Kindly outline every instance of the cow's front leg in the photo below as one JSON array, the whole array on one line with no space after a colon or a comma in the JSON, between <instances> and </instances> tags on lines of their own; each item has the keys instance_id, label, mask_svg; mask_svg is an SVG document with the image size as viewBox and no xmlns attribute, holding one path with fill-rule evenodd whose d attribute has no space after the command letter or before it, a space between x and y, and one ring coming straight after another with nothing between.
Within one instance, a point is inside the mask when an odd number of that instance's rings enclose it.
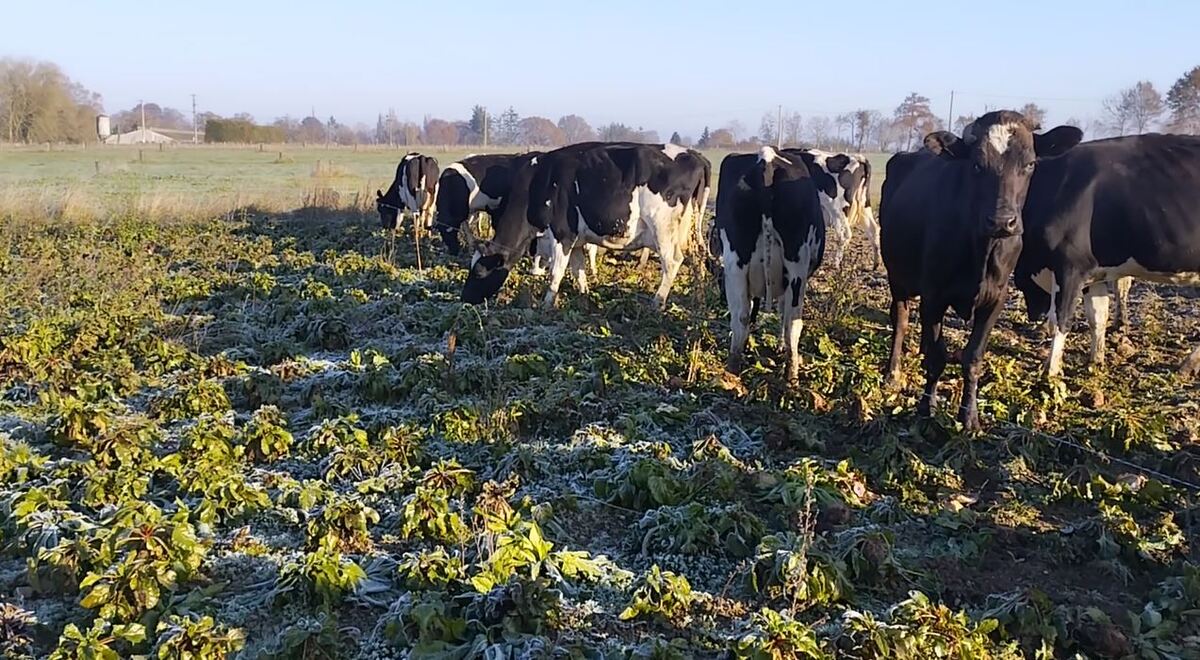
<instances>
[{"instance_id":1,"label":"cow's front leg","mask_svg":"<svg viewBox=\"0 0 1200 660\"><path fill-rule=\"evenodd\" d=\"M1093 283L1083 290L1085 314L1089 324L1091 347L1090 359L1093 364L1101 366L1105 364L1105 336L1109 319L1109 288L1106 281Z\"/></svg>"},{"instance_id":2,"label":"cow's front leg","mask_svg":"<svg viewBox=\"0 0 1200 660\"><path fill-rule=\"evenodd\" d=\"M943 303L930 300L926 297L920 301L920 316L922 325L921 344L926 381L925 388L918 407L918 414L927 417L932 415L932 411L936 402L937 386L946 364L946 348L942 328L943 319L947 306Z\"/></svg>"},{"instance_id":3,"label":"cow's front leg","mask_svg":"<svg viewBox=\"0 0 1200 660\"><path fill-rule=\"evenodd\" d=\"M550 285L544 301L544 307L551 310L556 304L558 292L569 265L568 248L556 239L551 241L549 262L550 278Z\"/></svg>"},{"instance_id":4,"label":"cow's front leg","mask_svg":"<svg viewBox=\"0 0 1200 660\"><path fill-rule=\"evenodd\" d=\"M978 382L986 349L990 334L998 319L1007 297L1007 287L1000 300L994 303L977 307L973 313L974 320L970 337L962 355L963 389L959 415L959 419L967 430L974 431L980 428L978 419L977 400Z\"/></svg>"},{"instance_id":5,"label":"cow's front leg","mask_svg":"<svg viewBox=\"0 0 1200 660\"><path fill-rule=\"evenodd\" d=\"M1061 375L1067 334L1082 287L1082 276L1074 271L1063 273L1056 272L1055 277L1060 286L1052 293L1051 308L1049 318L1049 326L1052 336L1050 352L1046 364L1046 376L1057 377Z\"/></svg>"}]
</instances>

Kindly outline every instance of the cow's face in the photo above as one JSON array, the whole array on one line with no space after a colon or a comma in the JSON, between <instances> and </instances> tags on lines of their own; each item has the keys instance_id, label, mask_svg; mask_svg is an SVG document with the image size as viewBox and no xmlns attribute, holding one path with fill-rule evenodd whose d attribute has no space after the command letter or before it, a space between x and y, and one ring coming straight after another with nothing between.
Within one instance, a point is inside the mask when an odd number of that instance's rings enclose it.
<instances>
[{"instance_id":1,"label":"cow's face","mask_svg":"<svg viewBox=\"0 0 1200 660\"><path fill-rule=\"evenodd\" d=\"M500 290L510 271L510 266L506 265L504 255L499 253L484 255L476 253L463 289L462 296L463 301L472 304L481 304L484 300L494 297Z\"/></svg>"},{"instance_id":2,"label":"cow's face","mask_svg":"<svg viewBox=\"0 0 1200 660\"><path fill-rule=\"evenodd\" d=\"M1023 230L1021 214L1032 176L1038 159L1061 155L1080 141L1083 133L1076 127L1060 126L1045 134L1035 134L1036 125L1019 113L1010 111L989 112L965 128L961 139L946 131L933 133L925 138L925 146L932 152L943 157L962 161L971 168L966 183L970 214L979 233L986 236L1001 238L1019 235Z\"/></svg>"},{"instance_id":3,"label":"cow's face","mask_svg":"<svg viewBox=\"0 0 1200 660\"><path fill-rule=\"evenodd\" d=\"M390 230L396 230L399 212L397 205L388 201L381 191L377 190L377 208L380 218L381 227Z\"/></svg>"}]
</instances>

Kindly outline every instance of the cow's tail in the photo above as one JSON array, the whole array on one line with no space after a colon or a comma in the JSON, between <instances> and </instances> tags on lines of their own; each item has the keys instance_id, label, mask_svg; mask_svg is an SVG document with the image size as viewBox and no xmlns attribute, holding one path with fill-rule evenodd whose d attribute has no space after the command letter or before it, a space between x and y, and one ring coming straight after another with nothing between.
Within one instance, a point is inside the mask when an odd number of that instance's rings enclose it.
<instances>
[{"instance_id":1,"label":"cow's tail","mask_svg":"<svg viewBox=\"0 0 1200 660\"><path fill-rule=\"evenodd\" d=\"M692 196L692 203L697 205L694 220L695 226L694 230L699 250L704 251L710 241L706 241L704 224L708 201L711 191L711 164L707 159L702 157L703 169L702 177L697 186ZM709 258L713 254L710 247Z\"/></svg>"}]
</instances>

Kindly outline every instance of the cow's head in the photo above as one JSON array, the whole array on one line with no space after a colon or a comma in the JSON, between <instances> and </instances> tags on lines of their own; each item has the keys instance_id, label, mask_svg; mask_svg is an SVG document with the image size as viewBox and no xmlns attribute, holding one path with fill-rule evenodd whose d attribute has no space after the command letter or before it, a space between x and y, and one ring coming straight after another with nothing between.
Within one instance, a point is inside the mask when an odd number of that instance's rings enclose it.
<instances>
[{"instance_id":1,"label":"cow's head","mask_svg":"<svg viewBox=\"0 0 1200 660\"><path fill-rule=\"evenodd\" d=\"M379 214L381 227L390 230L395 230L397 226L399 211L399 200L394 198L390 190L388 195L384 195L381 191L377 190L377 210Z\"/></svg>"},{"instance_id":2,"label":"cow's head","mask_svg":"<svg viewBox=\"0 0 1200 660\"><path fill-rule=\"evenodd\" d=\"M1082 138L1082 130L1071 126L1060 126L1044 134L1033 133L1039 127L1019 113L1011 111L993 111L982 116L964 129L962 138L945 131L930 133L924 140L925 147L936 155L961 162L972 169L966 176L970 214L981 234L998 238L1020 235L1023 230L1021 214L1031 178L1038 159L1058 156L1075 146Z\"/></svg>"},{"instance_id":3,"label":"cow's head","mask_svg":"<svg viewBox=\"0 0 1200 660\"><path fill-rule=\"evenodd\" d=\"M462 293L462 301L473 304L479 304L498 293L509 273L525 253L538 232L527 220L531 196L531 189L537 158L520 162L515 168L511 191L503 200L491 218L495 236L490 240L477 242L470 269Z\"/></svg>"}]
</instances>

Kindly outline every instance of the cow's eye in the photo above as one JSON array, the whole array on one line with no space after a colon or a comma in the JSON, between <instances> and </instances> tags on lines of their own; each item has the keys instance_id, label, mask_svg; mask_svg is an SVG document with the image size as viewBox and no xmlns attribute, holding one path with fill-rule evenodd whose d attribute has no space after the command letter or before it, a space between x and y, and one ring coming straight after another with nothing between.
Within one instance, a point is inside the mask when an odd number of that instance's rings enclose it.
<instances>
[{"instance_id":1,"label":"cow's eye","mask_svg":"<svg viewBox=\"0 0 1200 660\"><path fill-rule=\"evenodd\" d=\"M974 163L973 167L973 171L977 174L982 174L983 170L984 169L982 165L978 163Z\"/></svg>"},{"instance_id":2,"label":"cow's eye","mask_svg":"<svg viewBox=\"0 0 1200 660\"><path fill-rule=\"evenodd\" d=\"M1025 170L1028 172L1032 172L1036 166L1036 162L1031 161L1025 165Z\"/></svg>"}]
</instances>

